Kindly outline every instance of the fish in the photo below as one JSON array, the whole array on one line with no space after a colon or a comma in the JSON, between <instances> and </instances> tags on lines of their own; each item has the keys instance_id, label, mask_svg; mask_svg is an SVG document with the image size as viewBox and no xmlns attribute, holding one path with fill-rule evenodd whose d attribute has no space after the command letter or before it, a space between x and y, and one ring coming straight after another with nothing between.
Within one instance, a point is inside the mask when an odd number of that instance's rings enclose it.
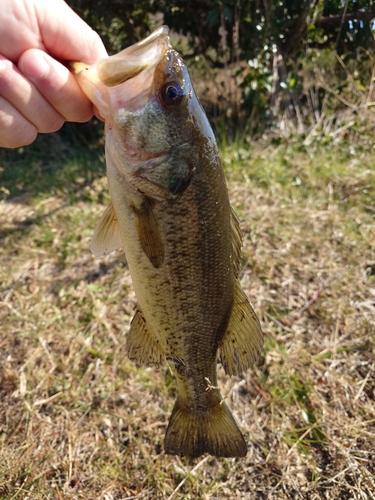
<instances>
[{"instance_id":1,"label":"fish","mask_svg":"<svg viewBox=\"0 0 375 500\"><path fill-rule=\"evenodd\" d=\"M259 320L240 284L242 235L239 220L231 207L220 155L213 131L195 93L187 68L180 55L172 48L168 26L162 26L143 40L114 55L99 60L93 65L76 62L70 64L81 88L94 105L100 118L105 121L105 140L107 176L111 202L96 225L91 247L93 254L98 257L123 247L138 301L126 340L127 356L139 365L160 367L167 362L176 380L177 396L166 431L164 443L165 453L196 458L206 453L218 457L244 457L247 453L247 444L217 386L217 363L221 362L227 375L240 375L256 361L263 346L263 336Z\"/></svg>"}]
</instances>

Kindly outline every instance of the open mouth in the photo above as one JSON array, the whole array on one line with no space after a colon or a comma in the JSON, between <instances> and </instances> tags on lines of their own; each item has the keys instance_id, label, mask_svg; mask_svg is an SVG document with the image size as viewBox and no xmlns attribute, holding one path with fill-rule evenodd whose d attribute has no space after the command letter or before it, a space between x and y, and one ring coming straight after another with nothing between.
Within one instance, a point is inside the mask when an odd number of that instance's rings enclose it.
<instances>
[{"instance_id":1,"label":"open mouth","mask_svg":"<svg viewBox=\"0 0 375 500\"><path fill-rule=\"evenodd\" d=\"M105 117L109 115L102 108L111 108L114 112L122 108L133 113L144 106L165 77L165 69L170 58L169 54L173 52L170 42L168 28L164 25L142 41L127 48L115 55L98 60L95 65L89 66L83 63L72 63L71 65L82 88L88 97L98 109L97 115Z\"/></svg>"},{"instance_id":2,"label":"open mouth","mask_svg":"<svg viewBox=\"0 0 375 500\"><path fill-rule=\"evenodd\" d=\"M171 47L169 37L169 30L165 25L154 32L148 37L142 41L127 48L117 54L104 59L100 59L96 64L98 77L103 84L109 87L119 85L135 77L143 71L156 66Z\"/></svg>"}]
</instances>

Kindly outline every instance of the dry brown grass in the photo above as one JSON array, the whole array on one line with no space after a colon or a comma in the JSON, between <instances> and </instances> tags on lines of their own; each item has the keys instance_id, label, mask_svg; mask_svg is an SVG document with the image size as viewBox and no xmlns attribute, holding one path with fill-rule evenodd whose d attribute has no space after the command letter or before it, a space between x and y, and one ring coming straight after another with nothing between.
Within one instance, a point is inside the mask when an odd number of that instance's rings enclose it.
<instances>
[{"instance_id":1,"label":"dry brown grass","mask_svg":"<svg viewBox=\"0 0 375 500\"><path fill-rule=\"evenodd\" d=\"M250 170L241 179L244 162L229 183L231 198L240 215L245 236L242 285L259 314L266 337L265 349L257 366L242 377L228 378L219 367L220 385L249 445L247 459L218 459L206 456L193 462L163 454L163 438L176 391L169 370L139 369L125 357L124 340L135 303L130 276L121 251L98 260L88 252L95 221L105 207L100 201L107 189L104 178L81 190L90 190L91 200L70 204L67 197L27 198L0 203L0 297L0 498L13 499L231 499L375 499L375 266L374 176L369 158L345 163L328 177L321 176L306 156L291 155L286 164L268 150L258 153Z\"/></svg>"}]
</instances>

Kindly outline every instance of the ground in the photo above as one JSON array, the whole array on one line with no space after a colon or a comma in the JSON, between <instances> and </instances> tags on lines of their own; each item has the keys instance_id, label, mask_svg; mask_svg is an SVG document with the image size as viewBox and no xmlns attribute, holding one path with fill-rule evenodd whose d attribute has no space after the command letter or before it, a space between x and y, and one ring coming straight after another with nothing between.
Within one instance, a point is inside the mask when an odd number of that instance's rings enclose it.
<instances>
[{"instance_id":1,"label":"ground","mask_svg":"<svg viewBox=\"0 0 375 500\"><path fill-rule=\"evenodd\" d=\"M4 196L0 209L0 498L6 499L249 499L375 499L375 177L370 154L333 144L321 151L319 144L302 150L287 143L276 146L227 146L223 152L231 200L241 220L244 239L241 284L255 308L265 334L265 346L258 363L241 377L228 377L218 365L220 387L248 443L248 453L245 459L217 459L206 455L192 462L163 453L163 438L175 397L175 385L169 369L140 368L128 360L123 346L136 301L127 265L121 250L97 260L88 251L95 223L109 201L105 178L99 175L78 177L70 166L66 189L53 185L20 190L23 194Z\"/></svg>"}]
</instances>

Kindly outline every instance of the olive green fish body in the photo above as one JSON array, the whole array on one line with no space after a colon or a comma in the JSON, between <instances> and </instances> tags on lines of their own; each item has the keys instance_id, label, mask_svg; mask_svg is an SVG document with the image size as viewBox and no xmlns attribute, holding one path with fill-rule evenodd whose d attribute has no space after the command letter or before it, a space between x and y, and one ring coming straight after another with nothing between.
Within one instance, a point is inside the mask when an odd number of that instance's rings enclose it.
<instances>
[{"instance_id":1,"label":"olive green fish body","mask_svg":"<svg viewBox=\"0 0 375 500\"><path fill-rule=\"evenodd\" d=\"M107 60L99 61L94 70L76 65L77 79L106 122L106 155L111 204L99 222L95 231L92 249L97 256L106 253L122 245L125 251L138 303L127 339L128 356L138 363L157 366L167 361L176 377L178 394L166 434L165 452L196 457L206 452L218 456L245 456L247 446L217 387L216 365L219 356L227 374L239 374L253 363L261 349L262 335L257 318L238 282L241 236L237 220L231 209L220 157L213 134L206 117L196 98L186 67L177 53L171 48L166 28L162 28L144 41Z\"/></svg>"}]
</instances>

